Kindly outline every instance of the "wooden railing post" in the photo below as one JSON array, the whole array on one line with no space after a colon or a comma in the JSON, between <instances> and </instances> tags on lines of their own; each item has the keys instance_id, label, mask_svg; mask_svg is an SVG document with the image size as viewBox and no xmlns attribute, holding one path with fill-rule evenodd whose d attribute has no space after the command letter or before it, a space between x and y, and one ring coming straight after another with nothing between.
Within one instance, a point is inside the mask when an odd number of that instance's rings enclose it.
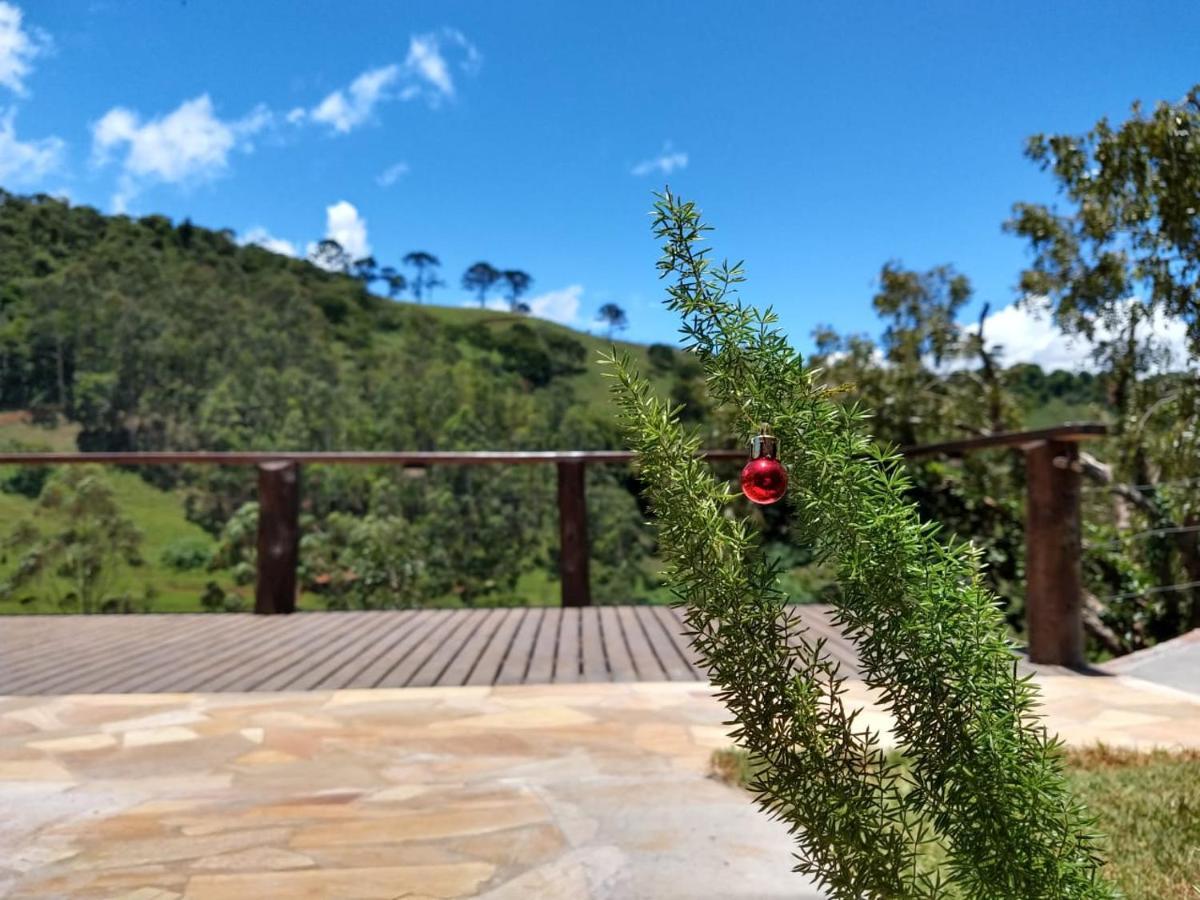
<instances>
[{"instance_id":1,"label":"wooden railing post","mask_svg":"<svg viewBox=\"0 0 1200 900\"><path fill-rule=\"evenodd\" d=\"M1026 624L1031 662L1078 667L1084 664L1083 642L1080 507L1080 480L1077 443L1044 439L1025 448L1027 482L1026 537Z\"/></svg>"},{"instance_id":2,"label":"wooden railing post","mask_svg":"<svg viewBox=\"0 0 1200 900\"><path fill-rule=\"evenodd\" d=\"M591 605L589 570L589 555L585 485L585 463L581 461L559 461L557 465L558 506L559 510L561 602L563 607Z\"/></svg>"},{"instance_id":3,"label":"wooden railing post","mask_svg":"<svg viewBox=\"0 0 1200 900\"><path fill-rule=\"evenodd\" d=\"M254 612L258 614L294 613L297 590L297 569L299 553L300 469L295 462L266 462L258 465L258 491L259 513L257 537L257 568Z\"/></svg>"}]
</instances>

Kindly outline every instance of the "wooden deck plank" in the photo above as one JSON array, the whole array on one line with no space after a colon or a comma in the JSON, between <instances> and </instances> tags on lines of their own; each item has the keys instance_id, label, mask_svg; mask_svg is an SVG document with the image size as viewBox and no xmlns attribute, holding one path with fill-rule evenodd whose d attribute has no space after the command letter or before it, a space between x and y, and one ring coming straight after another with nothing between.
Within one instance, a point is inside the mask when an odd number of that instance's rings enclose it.
<instances>
[{"instance_id":1,"label":"wooden deck plank","mask_svg":"<svg viewBox=\"0 0 1200 900\"><path fill-rule=\"evenodd\" d=\"M522 614L511 645L494 680L494 684L519 684L523 682L530 665L541 627L545 619L545 608L536 608L521 609Z\"/></svg>"},{"instance_id":2,"label":"wooden deck plank","mask_svg":"<svg viewBox=\"0 0 1200 900\"><path fill-rule=\"evenodd\" d=\"M635 681L639 679L615 606L602 606L597 609L599 620L600 635L604 646L604 653L611 679L618 682Z\"/></svg>"},{"instance_id":3,"label":"wooden deck plank","mask_svg":"<svg viewBox=\"0 0 1200 900\"><path fill-rule=\"evenodd\" d=\"M295 646L295 652L286 657L288 663L269 675L255 680L246 679L247 690L270 691L305 689L299 682L313 667L319 669L347 648L357 647L362 637L378 628L371 612L356 612L342 615L353 616L354 621L347 621L344 628L322 628L310 641L309 646Z\"/></svg>"},{"instance_id":4,"label":"wooden deck plank","mask_svg":"<svg viewBox=\"0 0 1200 900\"><path fill-rule=\"evenodd\" d=\"M65 662L72 668L110 660L117 648L135 648L146 642L160 640L164 626L156 617L140 617L130 622L128 629L115 629L103 620L109 617L77 616L63 617L39 616L32 621L14 617L5 623L5 631L18 631L35 637L25 639L26 646L38 648L34 656L25 654L12 660L6 655L0 658L9 677L15 680L44 679L48 673L63 671Z\"/></svg>"},{"instance_id":5,"label":"wooden deck plank","mask_svg":"<svg viewBox=\"0 0 1200 900\"><path fill-rule=\"evenodd\" d=\"M379 611L375 632L359 646L355 648L354 653L312 687L319 690L333 690L349 687L358 673L412 632L423 620L423 615L428 610L412 609Z\"/></svg>"},{"instance_id":6,"label":"wooden deck plank","mask_svg":"<svg viewBox=\"0 0 1200 900\"><path fill-rule=\"evenodd\" d=\"M267 616L264 631L268 632L265 648L251 653L244 652L245 645L234 648L235 652L227 662L226 667L213 682L217 691L250 691L258 684L289 665L296 658L312 653L315 644L319 642L323 630L328 627L318 615L308 614L303 616L294 616L298 621L294 631L288 630L284 624L276 624L276 620L290 620L293 616Z\"/></svg>"},{"instance_id":7,"label":"wooden deck plank","mask_svg":"<svg viewBox=\"0 0 1200 900\"><path fill-rule=\"evenodd\" d=\"M454 655L436 681L431 683L454 685L463 685L475 669L480 658L496 636L498 627L506 611L501 608L484 610L479 625L462 646Z\"/></svg>"},{"instance_id":8,"label":"wooden deck plank","mask_svg":"<svg viewBox=\"0 0 1200 900\"><path fill-rule=\"evenodd\" d=\"M666 681L670 679L660 662L652 646L646 637L638 613L638 608L630 606L613 607L625 641L630 653L636 680L645 681Z\"/></svg>"},{"instance_id":9,"label":"wooden deck plank","mask_svg":"<svg viewBox=\"0 0 1200 900\"><path fill-rule=\"evenodd\" d=\"M405 631L397 631L392 640L378 650L375 655L363 659L358 667L347 672L342 686L354 688L376 688L398 666L432 633L448 619L435 610L420 610Z\"/></svg>"},{"instance_id":10,"label":"wooden deck plank","mask_svg":"<svg viewBox=\"0 0 1200 900\"><path fill-rule=\"evenodd\" d=\"M555 662L551 678L554 683L575 683L583 680L580 641L580 631L583 609L577 608L562 608L560 617Z\"/></svg>"},{"instance_id":11,"label":"wooden deck plank","mask_svg":"<svg viewBox=\"0 0 1200 900\"><path fill-rule=\"evenodd\" d=\"M634 611L640 627L644 636L654 652L656 659L670 681L695 681L698 677L692 666L666 630L668 626L657 612L663 607L635 607ZM675 628L675 621L671 617L669 627Z\"/></svg>"},{"instance_id":12,"label":"wooden deck plank","mask_svg":"<svg viewBox=\"0 0 1200 900\"><path fill-rule=\"evenodd\" d=\"M511 651L513 639L522 620L529 611L517 608L504 609L504 618L497 624L494 637L477 661L473 670L463 683L474 685L490 685L495 683L500 669Z\"/></svg>"},{"instance_id":13,"label":"wooden deck plank","mask_svg":"<svg viewBox=\"0 0 1200 900\"><path fill-rule=\"evenodd\" d=\"M397 610L388 612L378 611L362 613L367 624L365 629L356 633L353 639L345 643L333 652L321 663L309 666L287 686L289 690L324 689L358 659L375 651L378 646L387 642L390 636L388 628L404 629L413 615L412 610Z\"/></svg>"},{"instance_id":14,"label":"wooden deck plank","mask_svg":"<svg viewBox=\"0 0 1200 900\"><path fill-rule=\"evenodd\" d=\"M685 634L686 626L683 621L681 615L675 608L661 607L653 607L655 615L661 627L684 662L692 672L695 679L700 680L707 680L707 673L702 670L697 653L691 646L690 640Z\"/></svg>"},{"instance_id":15,"label":"wooden deck plank","mask_svg":"<svg viewBox=\"0 0 1200 900\"><path fill-rule=\"evenodd\" d=\"M119 630L105 625L106 616L64 616L39 615L26 617L4 617L8 623L19 622L24 627L0 629L0 657L11 672L42 668L49 660L59 656L71 659L78 659L97 649L97 637L133 642L159 632L163 624L150 616L139 616ZM71 628L63 628L65 618L71 619Z\"/></svg>"},{"instance_id":16,"label":"wooden deck plank","mask_svg":"<svg viewBox=\"0 0 1200 900\"><path fill-rule=\"evenodd\" d=\"M141 690L156 691L181 689L186 686L178 682L182 673L191 672L196 679L207 679L217 670L213 659L218 655L215 648L243 642L251 635L256 624L251 615L247 614L219 628L198 628L192 631L183 631L178 638L143 647L120 655L116 665L108 667L103 675L93 674L86 676L96 692L124 692Z\"/></svg>"},{"instance_id":17,"label":"wooden deck plank","mask_svg":"<svg viewBox=\"0 0 1200 900\"><path fill-rule=\"evenodd\" d=\"M105 616L49 616L0 618L0 694L100 693L335 689L345 687L395 687L407 685L534 684L644 680L702 680L679 613L664 606L626 607L387 610L266 616L213 614ZM790 609L814 638L827 638L827 651L850 677L859 671L854 645L835 628L830 607L814 605ZM18 648L10 659L3 648Z\"/></svg>"},{"instance_id":18,"label":"wooden deck plank","mask_svg":"<svg viewBox=\"0 0 1200 900\"><path fill-rule=\"evenodd\" d=\"M307 616L281 617L263 617L245 613L238 631L189 648L187 657L148 678L147 690L184 692L205 689L226 673L240 666L250 666L252 660L265 661L277 652L276 648L285 641L303 640L304 633L315 625Z\"/></svg>"},{"instance_id":19,"label":"wooden deck plank","mask_svg":"<svg viewBox=\"0 0 1200 900\"><path fill-rule=\"evenodd\" d=\"M521 683L548 684L555 681L555 668L562 614L562 608L552 607L542 610L542 617L529 659Z\"/></svg>"},{"instance_id":20,"label":"wooden deck plank","mask_svg":"<svg viewBox=\"0 0 1200 900\"><path fill-rule=\"evenodd\" d=\"M181 628L169 630L160 626L155 633L142 633L139 639L106 641L104 635L97 635L94 652L81 653L69 658L54 658L50 667L27 675L13 683L13 690L23 692L27 690L34 693L105 692L112 673L123 671L131 664L163 649L174 650L192 641L208 639L212 635L228 634L237 632L237 623L217 621L199 623L192 629Z\"/></svg>"},{"instance_id":21,"label":"wooden deck plank","mask_svg":"<svg viewBox=\"0 0 1200 900\"><path fill-rule=\"evenodd\" d=\"M388 688L405 686L414 672L418 670L435 651L438 646L453 635L455 631L464 627L467 621L462 609L449 611L438 611L434 621L434 627L400 659L380 678L375 686Z\"/></svg>"},{"instance_id":22,"label":"wooden deck plank","mask_svg":"<svg viewBox=\"0 0 1200 900\"><path fill-rule=\"evenodd\" d=\"M610 680L611 676L605 652L599 609L595 607L581 609L580 632L579 642L582 660L582 680L586 682L601 682Z\"/></svg>"}]
</instances>

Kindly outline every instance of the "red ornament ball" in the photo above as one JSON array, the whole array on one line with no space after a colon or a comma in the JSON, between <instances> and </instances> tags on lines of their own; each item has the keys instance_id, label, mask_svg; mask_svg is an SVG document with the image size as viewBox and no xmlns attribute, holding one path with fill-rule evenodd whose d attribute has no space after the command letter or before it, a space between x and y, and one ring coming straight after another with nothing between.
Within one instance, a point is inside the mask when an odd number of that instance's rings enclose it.
<instances>
[{"instance_id":1,"label":"red ornament ball","mask_svg":"<svg viewBox=\"0 0 1200 900\"><path fill-rule=\"evenodd\" d=\"M747 463L741 473L741 485L744 495L755 504L764 505L773 504L782 498L786 492L788 481L786 469L776 458L760 457Z\"/></svg>"}]
</instances>

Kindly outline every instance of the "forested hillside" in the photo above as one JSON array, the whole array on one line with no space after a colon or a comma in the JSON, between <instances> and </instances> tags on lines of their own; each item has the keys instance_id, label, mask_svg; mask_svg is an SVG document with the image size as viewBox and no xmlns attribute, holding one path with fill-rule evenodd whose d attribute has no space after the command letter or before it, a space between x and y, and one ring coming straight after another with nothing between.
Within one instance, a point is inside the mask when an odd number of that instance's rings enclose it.
<instances>
[{"instance_id":1,"label":"forested hillside","mask_svg":"<svg viewBox=\"0 0 1200 900\"><path fill-rule=\"evenodd\" d=\"M374 296L358 280L253 246L239 246L232 234L152 216L134 220L47 198L4 195L0 208L0 409L19 412L0 433L31 447L58 440L67 426L80 450L214 449L391 449L610 448L618 443L594 356L610 343L531 317L485 310L417 306ZM438 596L509 598L520 576L553 569L553 474L547 470L433 469L418 479L393 471L314 469L307 474L308 558L324 560L310 585L334 603L407 603ZM646 587L639 514L626 471L591 472L598 594L636 595ZM144 477L182 494L191 520L217 536L254 494L251 473L199 468L145 471ZM698 370L670 348L624 345L680 400L699 399ZM382 573L380 586L340 585L329 573L350 570L348 556L372 546L404 561L403 571ZM247 549L227 539L222 558L232 567L246 563ZM14 427L27 419L48 429Z\"/></svg>"}]
</instances>

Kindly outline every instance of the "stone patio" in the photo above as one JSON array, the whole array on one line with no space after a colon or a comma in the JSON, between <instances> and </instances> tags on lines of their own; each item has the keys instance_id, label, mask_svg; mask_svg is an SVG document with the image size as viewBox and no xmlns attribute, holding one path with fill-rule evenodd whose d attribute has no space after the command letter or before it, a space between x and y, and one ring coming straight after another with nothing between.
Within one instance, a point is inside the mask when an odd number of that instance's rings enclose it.
<instances>
[{"instance_id":1,"label":"stone patio","mask_svg":"<svg viewBox=\"0 0 1200 900\"><path fill-rule=\"evenodd\" d=\"M790 842L784 827L760 814L743 794L708 777L709 753L728 744L722 709L702 683L628 683L536 686L425 688L265 694L162 694L0 698L0 893L13 897L130 898L489 898L755 898L820 896L790 871ZM1200 745L1200 697L1122 677L1041 677L1050 725L1070 742L1151 746ZM851 698L868 700L861 683L852 684ZM886 728L887 720L868 712L869 725Z\"/></svg>"}]
</instances>

